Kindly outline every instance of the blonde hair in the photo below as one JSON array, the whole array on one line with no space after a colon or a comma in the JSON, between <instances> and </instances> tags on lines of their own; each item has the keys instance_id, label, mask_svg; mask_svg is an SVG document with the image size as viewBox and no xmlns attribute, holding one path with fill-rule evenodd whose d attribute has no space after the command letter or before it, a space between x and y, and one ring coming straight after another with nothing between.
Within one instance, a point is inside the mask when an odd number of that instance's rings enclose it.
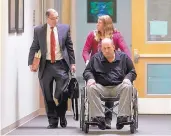
<instances>
[{"instance_id":1,"label":"blonde hair","mask_svg":"<svg viewBox=\"0 0 171 136\"><path fill-rule=\"evenodd\" d=\"M104 37L107 38L112 38L113 32L114 32L114 28L112 18L108 15L101 15L103 16L99 16L98 19L99 20L101 20L103 22L104 26ZM96 41L100 41L101 35L102 35L100 31L96 30L95 33L95 37Z\"/></svg>"}]
</instances>

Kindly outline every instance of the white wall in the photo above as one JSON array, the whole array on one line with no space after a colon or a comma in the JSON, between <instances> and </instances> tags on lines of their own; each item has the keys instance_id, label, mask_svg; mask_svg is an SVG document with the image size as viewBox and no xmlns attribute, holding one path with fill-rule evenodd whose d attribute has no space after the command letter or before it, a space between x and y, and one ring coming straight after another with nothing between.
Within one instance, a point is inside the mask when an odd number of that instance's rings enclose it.
<instances>
[{"instance_id":1,"label":"white wall","mask_svg":"<svg viewBox=\"0 0 171 136\"><path fill-rule=\"evenodd\" d=\"M2 7L1 9L2 5L1 3L2 3L0 0L0 99L1 97L1 90L2 92L1 87L1 57L2 59L1 54L1 46L2 48L1 39L1 13ZM1 106L1 99L0 101L0 108ZM0 118L1 116L1 109L0 111ZM0 129L1 127L1 122L0 124Z\"/></svg>"},{"instance_id":2,"label":"white wall","mask_svg":"<svg viewBox=\"0 0 171 136\"><path fill-rule=\"evenodd\" d=\"M25 0L24 7L25 7L24 12L25 10L24 16L25 20L24 24L25 28L24 29L24 33L19 35L15 34L8 34L8 0L1 0L2 4L2 6L0 14L2 18L0 22L2 27L1 35L2 37L2 66L1 64L2 70L2 81L1 88L2 86L1 103L1 122L2 124L1 129L6 127L10 125L20 119L26 116L39 109L39 98L37 74L35 72L34 74L29 71L29 67L27 66L28 56L29 49L32 41L33 33L33 8L34 10L36 4L35 0Z\"/></svg>"}]
</instances>

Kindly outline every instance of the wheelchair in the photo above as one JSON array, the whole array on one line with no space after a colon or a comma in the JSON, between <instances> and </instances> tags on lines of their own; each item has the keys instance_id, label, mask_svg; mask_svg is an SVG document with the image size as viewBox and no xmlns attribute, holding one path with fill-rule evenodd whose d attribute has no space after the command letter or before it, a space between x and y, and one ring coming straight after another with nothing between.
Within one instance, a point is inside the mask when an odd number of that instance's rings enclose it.
<instances>
[{"instance_id":1,"label":"wheelchair","mask_svg":"<svg viewBox=\"0 0 171 136\"><path fill-rule=\"evenodd\" d=\"M89 103L88 101L86 87L83 87L81 90L81 101L80 118L80 129L86 133L90 132L89 131L89 125L98 125L97 122L92 122L89 117ZM131 134L135 133L135 132L138 128L138 95L137 90L133 87L132 99L131 104L131 115L129 121L127 122L122 123L122 125L130 125L130 130ZM119 105L119 96L113 97L106 97L100 96L101 101L106 102L114 102L114 106L111 108L110 109L108 108L103 104L101 105L106 109L105 112L111 111L113 115L117 116L119 114L113 109ZM116 127L117 129L117 124Z\"/></svg>"}]
</instances>

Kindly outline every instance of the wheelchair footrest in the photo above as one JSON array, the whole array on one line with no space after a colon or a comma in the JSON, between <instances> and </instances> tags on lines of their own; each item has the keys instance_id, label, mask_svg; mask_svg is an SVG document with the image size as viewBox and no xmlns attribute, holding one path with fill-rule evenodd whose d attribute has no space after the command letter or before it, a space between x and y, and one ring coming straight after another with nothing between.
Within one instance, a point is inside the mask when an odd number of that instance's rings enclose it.
<instances>
[{"instance_id":1,"label":"wheelchair footrest","mask_svg":"<svg viewBox=\"0 0 171 136\"><path fill-rule=\"evenodd\" d=\"M85 124L94 125L99 125L99 123L95 122L85 122Z\"/></svg>"}]
</instances>

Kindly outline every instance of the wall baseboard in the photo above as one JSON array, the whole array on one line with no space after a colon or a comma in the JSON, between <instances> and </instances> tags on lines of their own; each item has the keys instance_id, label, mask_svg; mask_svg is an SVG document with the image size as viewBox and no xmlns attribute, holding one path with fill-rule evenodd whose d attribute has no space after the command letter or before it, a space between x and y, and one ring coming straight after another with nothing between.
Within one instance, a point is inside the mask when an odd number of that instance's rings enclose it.
<instances>
[{"instance_id":1,"label":"wall baseboard","mask_svg":"<svg viewBox=\"0 0 171 136\"><path fill-rule=\"evenodd\" d=\"M36 110L36 111L24 117L10 125L2 129L1 130L1 135L4 135L12 131L18 127L24 124L30 120L31 120L39 115L39 110Z\"/></svg>"}]
</instances>

